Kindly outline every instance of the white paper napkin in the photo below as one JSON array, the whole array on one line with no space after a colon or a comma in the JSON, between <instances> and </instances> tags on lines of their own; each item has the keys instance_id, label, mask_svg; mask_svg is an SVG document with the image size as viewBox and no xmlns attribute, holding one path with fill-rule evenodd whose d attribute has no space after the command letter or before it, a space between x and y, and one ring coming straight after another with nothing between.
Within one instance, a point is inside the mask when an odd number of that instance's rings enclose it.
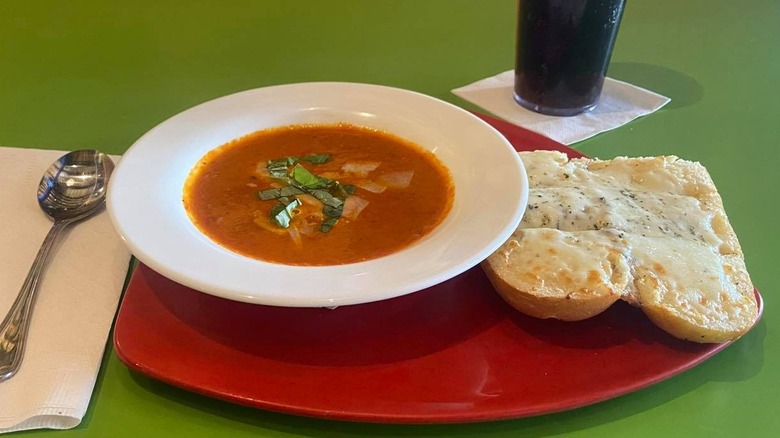
<instances>
[{"instance_id":1,"label":"white paper napkin","mask_svg":"<svg viewBox=\"0 0 780 438\"><path fill-rule=\"evenodd\" d=\"M14 377L0 384L0 433L37 428L66 429L79 424L87 409L93 390L109 332L129 265L130 254L114 231L105 209L93 217L73 225L61 235L39 288L24 358L19 371ZM46 168L65 152L7 148L0 147L0 321L5 316L21 287L38 250L52 224L39 207L36 200L37 184Z\"/></svg>"},{"instance_id":2,"label":"white paper napkin","mask_svg":"<svg viewBox=\"0 0 780 438\"><path fill-rule=\"evenodd\" d=\"M510 70L453 90L454 94L481 107L493 114L521 127L534 131L567 145L589 138L595 135L621 126L637 118L654 112L669 102L669 98L627 83L609 78L605 82L600 100L595 109L590 112L570 117L556 117L539 114L524 108L515 102L513 95L514 71Z\"/></svg>"}]
</instances>

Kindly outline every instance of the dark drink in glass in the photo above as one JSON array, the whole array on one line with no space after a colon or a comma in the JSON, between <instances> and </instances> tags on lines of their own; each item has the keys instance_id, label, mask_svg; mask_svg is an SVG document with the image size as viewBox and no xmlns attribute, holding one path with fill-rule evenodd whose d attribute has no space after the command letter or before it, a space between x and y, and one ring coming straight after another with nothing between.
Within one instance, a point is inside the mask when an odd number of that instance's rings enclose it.
<instances>
[{"instance_id":1,"label":"dark drink in glass","mask_svg":"<svg viewBox=\"0 0 780 438\"><path fill-rule=\"evenodd\" d=\"M570 116L591 110L596 106L601 92L626 0L518 0L518 9L514 95L517 102L527 108L540 113L557 116Z\"/></svg>"}]
</instances>

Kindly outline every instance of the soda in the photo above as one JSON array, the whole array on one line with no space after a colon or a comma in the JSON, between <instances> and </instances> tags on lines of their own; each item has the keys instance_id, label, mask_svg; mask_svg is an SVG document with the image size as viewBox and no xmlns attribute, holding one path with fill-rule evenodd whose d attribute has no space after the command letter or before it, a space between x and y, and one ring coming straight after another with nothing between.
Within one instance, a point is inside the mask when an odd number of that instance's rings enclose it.
<instances>
[{"instance_id":1,"label":"soda","mask_svg":"<svg viewBox=\"0 0 780 438\"><path fill-rule=\"evenodd\" d=\"M516 101L526 108L545 114L560 116L569 116L592 110L598 102L617 35L626 0L519 0L517 11L516 56L514 93Z\"/></svg>"}]
</instances>

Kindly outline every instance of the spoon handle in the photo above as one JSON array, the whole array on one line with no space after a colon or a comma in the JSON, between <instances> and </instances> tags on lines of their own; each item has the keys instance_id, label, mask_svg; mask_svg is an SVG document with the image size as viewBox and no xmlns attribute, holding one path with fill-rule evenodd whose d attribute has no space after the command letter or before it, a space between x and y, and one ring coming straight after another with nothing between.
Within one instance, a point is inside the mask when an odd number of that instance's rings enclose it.
<instances>
[{"instance_id":1,"label":"spoon handle","mask_svg":"<svg viewBox=\"0 0 780 438\"><path fill-rule=\"evenodd\" d=\"M11 308L0 326L0 382L11 378L18 370L21 364L33 307L40 278L48 261L48 257L54 245L59 234L71 222L63 221L55 221L43 242L29 271L24 283Z\"/></svg>"}]
</instances>

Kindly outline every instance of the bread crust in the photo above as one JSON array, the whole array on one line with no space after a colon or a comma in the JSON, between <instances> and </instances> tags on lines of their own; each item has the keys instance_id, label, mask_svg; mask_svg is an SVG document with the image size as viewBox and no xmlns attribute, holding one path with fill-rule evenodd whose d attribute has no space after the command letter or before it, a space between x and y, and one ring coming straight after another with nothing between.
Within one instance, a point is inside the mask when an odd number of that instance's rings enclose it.
<instances>
[{"instance_id":1,"label":"bread crust","mask_svg":"<svg viewBox=\"0 0 780 438\"><path fill-rule=\"evenodd\" d=\"M602 312L620 298L629 280L627 259L620 253L621 241L615 234L591 232L575 235L554 229L537 229L519 230L492 255L482 262L482 266L495 288L505 301L522 312L538 318L553 318L569 321L575 321L589 318Z\"/></svg>"},{"instance_id":2,"label":"bread crust","mask_svg":"<svg viewBox=\"0 0 780 438\"><path fill-rule=\"evenodd\" d=\"M528 209L519 227L507 241L480 265L500 296L511 306L528 316L574 321L590 318L602 312L620 299L640 308L658 327L675 337L696 342L724 342L738 338L750 329L758 316L757 302L736 234L729 223L719 194L709 174L701 164L670 156L629 158L619 157L612 160L577 158L569 160L565 154L553 151L520 152L529 176L531 191Z\"/></svg>"},{"instance_id":3,"label":"bread crust","mask_svg":"<svg viewBox=\"0 0 780 438\"><path fill-rule=\"evenodd\" d=\"M721 293L718 300L704 304L706 311L696 310L685 297L674 297L675 291L663 283L656 277L648 276L636 281L639 306L647 317L658 327L677 338L702 343L720 343L739 338L752 327L757 317L757 306L753 287L749 280L742 257L730 255L724 257L727 275L735 286L731 293ZM671 293L672 297L666 296Z\"/></svg>"}]
</instances>

